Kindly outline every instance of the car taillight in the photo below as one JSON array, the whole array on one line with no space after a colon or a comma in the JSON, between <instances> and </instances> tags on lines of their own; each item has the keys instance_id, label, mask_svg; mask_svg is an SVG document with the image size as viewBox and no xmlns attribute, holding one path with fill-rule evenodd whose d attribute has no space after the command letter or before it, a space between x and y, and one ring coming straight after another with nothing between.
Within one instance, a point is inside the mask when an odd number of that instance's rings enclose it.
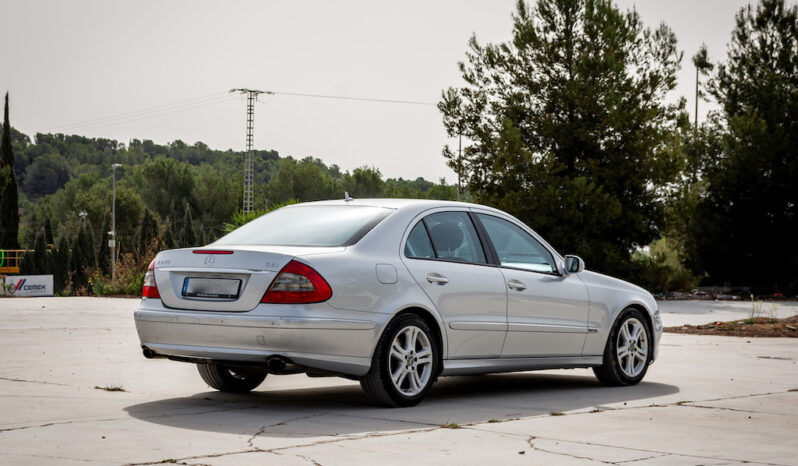
<instances>
[{"instance_id":1,"label":"car taillight","mask_svg":"<svg viewBox=\"0 0 798 466\"><path fill-rule=\"evenodd\" d=\"M146 273L144 277L142 292L142 297L149 298L160 298L160 296L155 279L154 274L154 266L155 260L153 259L149 265Z\"/></svg>"},{"instance_id":2,"label":"car taillight","mask_svg":"<svg viewBox=\"0 0 798 466\"><path fill-rule=\"evenodd\" d=\"M332 293L331 289L322 276L312 268L300 262L291 260L278 274L261 300L262 303L313 303L325 301L331 297Z\"/></svg>"}]
</instances>

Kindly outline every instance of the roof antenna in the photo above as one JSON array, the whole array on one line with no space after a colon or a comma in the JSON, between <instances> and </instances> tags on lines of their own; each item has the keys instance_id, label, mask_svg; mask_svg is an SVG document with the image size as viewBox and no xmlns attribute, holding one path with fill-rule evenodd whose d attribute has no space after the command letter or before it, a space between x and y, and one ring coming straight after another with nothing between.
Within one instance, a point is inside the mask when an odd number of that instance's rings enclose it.
<instances>
[{"instance_id":1,"label":"roof antenna","mask_svg":"<svg viewBox=\"0 0 798 466\"><path fill-rule=\"evenodd\" d=\"M350 197L348 192L345 192L345 202L348 202L353 200L354 199Z\"/></svg>"}]
</instances>

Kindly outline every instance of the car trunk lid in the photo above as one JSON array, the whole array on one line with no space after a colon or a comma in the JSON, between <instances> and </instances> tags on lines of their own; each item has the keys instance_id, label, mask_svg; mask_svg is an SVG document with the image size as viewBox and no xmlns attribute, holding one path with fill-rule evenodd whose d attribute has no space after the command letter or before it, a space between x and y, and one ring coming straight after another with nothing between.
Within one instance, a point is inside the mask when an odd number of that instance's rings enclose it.
<instances>
[{"instance_id":1,"label":"car trunk lid","mask_svg":"<svg viewBox=\"0 0 798 466\"><path fill-rule=\"evenodd\" d=\"M279 271L293 258L341 250L345 248L248 246L224 247L206 247L163 251L156 256L154 267L154 275L161 299L166 306L179 309L210 311L220 311L239 312L248 311L256 307Z\"/></svg>"}]
</instances>

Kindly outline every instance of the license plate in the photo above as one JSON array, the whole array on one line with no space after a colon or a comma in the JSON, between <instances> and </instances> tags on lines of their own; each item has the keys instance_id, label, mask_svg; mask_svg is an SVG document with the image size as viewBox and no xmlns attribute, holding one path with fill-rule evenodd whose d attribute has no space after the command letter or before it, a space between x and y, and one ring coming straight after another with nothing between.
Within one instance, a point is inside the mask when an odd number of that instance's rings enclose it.
<instances>
[{"instance_id":1,"label":"license plate","mask_svg":"<svg viewBox=\"0 0 798 466\"><path fill-rule=\"evenodd\" d=\"M194 277L185 278L182 290L182 295L188 297L227 299L237 299L239 292L241 283L240 279L201 278Z\"/></svg>"}]
</instances>

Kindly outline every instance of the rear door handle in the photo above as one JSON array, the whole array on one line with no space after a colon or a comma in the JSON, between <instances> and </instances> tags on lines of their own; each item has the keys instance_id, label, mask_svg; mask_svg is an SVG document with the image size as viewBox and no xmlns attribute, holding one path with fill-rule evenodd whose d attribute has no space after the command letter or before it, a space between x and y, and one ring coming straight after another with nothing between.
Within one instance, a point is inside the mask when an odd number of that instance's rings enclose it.
<instances>
[{"instance_id":1,"label":"rear door handle","mask_svg":"<svg viewBox=\"0 0 798 466\"><path fill-rule=\"evenodd\" d=\"M507 286L512 289L519 291L523 291L527 288L525 284L517 280L512 279L507 282Z\"/></svg>"},{"instance_id":2,"label":"rear door handle","mask_svg":"<svg viewBox=\"0 0 798 466\"><path fill-rule=\"evenodd\" d=\"M440 274L436 273L428 273L426 277L427 281L430 283L434 283L440 285L444 285L448 283L450 281L446 277Z\"/></svg>"}]
</instances>

